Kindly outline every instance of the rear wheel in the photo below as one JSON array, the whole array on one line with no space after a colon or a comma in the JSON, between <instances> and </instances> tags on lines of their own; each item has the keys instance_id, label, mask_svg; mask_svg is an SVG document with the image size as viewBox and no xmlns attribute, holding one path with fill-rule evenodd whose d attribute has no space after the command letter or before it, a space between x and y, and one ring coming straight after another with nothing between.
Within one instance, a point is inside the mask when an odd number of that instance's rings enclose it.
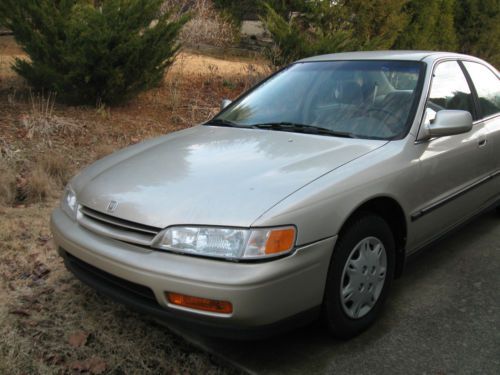
<instances>
[{"instance_id":1,"label":"rear wheel","mask_svg":"<svg viewBox=\"0 0 500 375\"><path fill-rule=\"evenodd\" d=\"M395 248L393 235L389 226L381 217L371 214L366 214L353 221L341 234L334 250L327 279L324 302L324 317L329 330L333 336L346 339L357 335L369 327L378 317L391 285L394 273L395 255Z\"/></svg>"}]
</instances>

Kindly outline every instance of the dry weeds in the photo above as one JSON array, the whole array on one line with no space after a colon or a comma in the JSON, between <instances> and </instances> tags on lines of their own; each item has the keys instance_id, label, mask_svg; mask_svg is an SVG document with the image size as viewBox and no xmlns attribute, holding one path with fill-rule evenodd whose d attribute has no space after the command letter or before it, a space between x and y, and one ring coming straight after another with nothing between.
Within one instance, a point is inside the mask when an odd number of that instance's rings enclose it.
<instances>
[{"instance_id":1,"label":"dry weeds","mask_svg":"<svg viewBox=\"0 0 500 375\"><path fill-rule=\"evenodd\" d=\"M0 299L0 374L29 374L80 373L87 366L94 364L95 368L105 368L104 373L121 374L222 374L228 372L214 364L209 356L196 350L179 338L141 316L98 295L92 290L79 282L67 272L52 246L47 220L55 201L45 205L35 205L22 209L11 208L3 209L0 224ZM87 340L76 346L72 336L84 332Z\"/></svg>"},{"instance_id":2,"label":"dry weeds","mask_svg":"<svg viewBox=\"0 0 500 375\"><path fill-rule=\"evenodd\" d=\"M14 147L16 146L7 142L7 141L0 138L0 160L4 163L14 163L21 160L21 150Z\"/></svg>"},{"instance_id":3,"label":"dry weeds","mask_svg":"<svg viewBox=\"0 0 500 375\"><path fill-rule=\"evenodd\" d=\"M50 92L46 95L39 93L35 94L30 91L30 104L29 111L20 117L20 124L25 130L27 139L38 138L52 146L51 137L55 135L61 135L70 137L75 135L82 130L81 125L68 118L57 116L54 112L56 94Z\"/></svg>"},{"instance_id":4,"label":"dry weeds","mask_svg":"<svg viewBox=\"0 0 500 375\"><path fill-rule=\"evenodd\" d=\"M54 151L49 151L40 157L38 162L42 170L46 172L59 188L61 188L65 186L72 174L72 169L67 157L58 152Z\"/></svg>"},{"instance_id":5,"label":"dry weeds","mask_svg":"<svg viewBox=\"0 0 500 375\"><path fill-rule=\"evenodd\" d=\"M238 33L238 29L229 18L222 15L216 11L211 0L165 0L162 9L164 11L173 10L176 17L186 12L190 12L192 17L182 30L179 39L183 46L194 47L200 44L204 44L212 46L221 47L229 46L236 41Z\"/></svg>"},{"instance_id":6,"label":"dry weeds","mask_svg":"<svg viewBox=\"0 0 500 375\"><path fill-rule=\"evenodd\" d=\"M0 205L7 206L11 206L15 204L25 204L41 202L50 197L57 196L60 190L67 182L73 172L73 168L67 158L61 154L52 150L47 150L39 154L34 150L36 154L33 160L22 159L20 152L15 152L6 146L0 149Z\"/></svg>"},{"instance_id":7,"label":"dry weeds","mask_svg":"<svg viewBox=\"0 0 500 375\"><path fill-rule=\"evenodd\" d=\"M253 78L253 69L246 69L249 63L193 56L171 70L179 74L167 77L164 85L141 95L126 105L108 108L68 107L54 103L49 111L37 110L41 118L61 118L83 130L72 133L51 123L43 130L35 129L29 137L29 128L21 124L19 115L34 114L32 98L21 86L12 88L0 71L0 168L9 172L0 174L0 189L9 186L10 197L13 193L18 201L12 206L0 207L0 323L0 374L66 374L96 371L105 367L104 373L121 374L191 374L217 374L229 372L212 361L211 357L198 351L164 328L152 323L145 317L134 313L99 296L76 280L64 267L52 244L49 223L50 212L57 205L62 186L71 175L94 160L118 149L141 140L191 126L208 118L217 112L221 98L236 98L250 83ZM87 336L85 343L75 347L69 342L72 335L83 331ZM172 95L177 95L177 102L172 106ZM169 86L173 77L177 80L174 86ZM218 68L208 68L209 63ZM0 192L0 198L8 195Z\"/></svg>"},{"instance_id":8,"label":"dry weeds","mask_svg":"<svg viewBox=\"0 0 500 375\"><path fill-rule=\"evenodd\" d=\"M99 144L94 150L94 160L98 160L112 153L117 149L116 145L108 144Z\"/></svg>"},{"instance_id":9,"label":"dry weeds","mask_svg":"<svg viewBox=\"0 0 500 375\"><path fill-rule=\"evenodd\" d=\"M10 164L0 156L0 206L4 205L7 206L11 205L15 202L16 196L16 174L14 170Z\"/></svg>"},{"instance_id":10,"label":"dry weeds","mask_svg":"<svg viewBox=\"0 0 500 375\"><path fill-rule=\"evenodd\" d=\"M58 196L58 188L49 174L40 164L36 164L31 168L27 177L23 179L23 182L19 183L20 193L19 200L25 203L39 203L44 201L49 198Z\"/></svg>"}]
</instances>

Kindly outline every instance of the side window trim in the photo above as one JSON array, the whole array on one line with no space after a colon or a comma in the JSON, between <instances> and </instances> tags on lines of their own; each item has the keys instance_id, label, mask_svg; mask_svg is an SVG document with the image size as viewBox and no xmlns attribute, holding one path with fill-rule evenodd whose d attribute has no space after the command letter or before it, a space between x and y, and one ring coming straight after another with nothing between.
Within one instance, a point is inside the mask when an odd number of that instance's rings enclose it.
<instances>
[{"instance_id":1,"label":"side window trim","mask_svg":"<svg viewBox=\"0 0 500 375\"><path fill-rule=\"evenodd\" d=\"M425 122L426 116L426 112L427 104L430 99L431 92L435 78L435 73L437 66L443 62L450 61L454 61L451 59L439 59L441 60L434 61L431 67L430 77L430 81L428 86L426 90L422 90L422 95L426 94L425 95L425 99L423 104L424 106L419 122L419 126L415 136L417 139ZM415 139L415 143L419 143L419 141Z\"/></svg>"},{"instance_id":2,"label":"side window trim","mask_svg":"<svg viewBox=\"0 0 500 375\"><path fill-rule=\"evenodd\" d=\"M473 105L474 103L473 109L474 113L472 115L475 124L480 120L483 118L483 117L479 102L479 97L476 89L471 77L464 64L462 60L457 60L458 63L465 77L472 95L473 99Z\"/></svg>"}]
</instances>

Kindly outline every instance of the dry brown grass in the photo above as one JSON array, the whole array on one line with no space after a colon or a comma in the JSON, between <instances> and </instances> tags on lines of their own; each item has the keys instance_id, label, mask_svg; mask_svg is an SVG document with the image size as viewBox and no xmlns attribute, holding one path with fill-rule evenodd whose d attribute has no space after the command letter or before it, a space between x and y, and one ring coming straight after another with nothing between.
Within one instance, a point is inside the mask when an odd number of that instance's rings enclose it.
<instances>
[{"instance_id":1,"label":"dry brown grass","mask_svg":"<svg viewBox=\"0 0 500 375\"><path fill-rule=\"evenodd\" d=\"M47 173L57 186L61 187L65 186L71 176L73 171L67 157L59 152L53 151L49 151L41 156L38 161L41 169Z\"/></svg>"},{"instance_id":2,"label":"dry brown grass","mask_svg":"<svg viewBox=\"0 0 500 375\"><path fill-rule=\"evenodd\" d=\"M58 196L60 190L67 182L73 173L73 169L67 157L52 150L48 150L40 155L37 154L33 161L24 160L15 153L8 154L9 150L6 148L1 150L8 150L0 154L0 205L5 206L11 206L15 204L25 204L41 202L50 197Z\"/></svg>"},{"instance_id":3,"label":"dry brown grass","mask_svg":"<svg viewBox=\"0 0 500 375\"><path fill-rule=\"evenodd\" d=\"M14 168L6 161L0 156L0 206L4 205L7 206L11 205L15 202L16 196L16 174Z\"/></svg>"},{"instance_id":4,"label":"dry brown grass","mask_svg":"<svg viewBox=\"0 0 500 375\"><path fill-rule=\"evenodd\" d=\"M42 202L49 198L57 196L58 190L54 181L49 174L40 164L37 164L32 167L27 176L20 185L20 190L21 190L19 198L22 202L27 204L32 203L37 203Z\"/></svg>"},{"instance_id":5,"label":"dry brown grass","mask_svg":"<svg viewBox=\"0 0 500 375\"><path fill-rule=\"evenodd\" d=\"M50 212L59 203L57 199L67 178L96 159L123 147L141 140L191 126L206 119L217 111L221 98L234 98L250 84L254 74L245 61L232 61L185 54L187 58L174 66L164 85L141 95L126 105L111 108L69 107L54 103L47 118L63 118L83 130L74 133L48 126L47 131L34 130L31 137L28 130L21 122L24 115L33 113L33 101L22 86L12 89L10 80L6 81L0 71L0 161L7 162L9 174L0 172L0 189L8 185L18 201L0 208L0 374L74 374L91 359L100 358L106 364L106 374L223 374L229 371L164 328L152 323L144 317L102 298L79 282L65 269L52 244L49 223ZM82 331L89 336L82 346L74 347L69 344L70 335ZM178 79L175 86L169 86L172 78ZM177 100L172 103L172 95L177 95ZM207 68L211 64L217 67Z\"/></svg>"},{"instance_id":6,"label":"dry brown grass","mask_svg":"<svg viewBox=\"0 0 500 375\"><path fill-rule=\"evenodd\" d=\"M224 47L232 44L236 41L239 30L237 28L229 18L222 15L215 9L211 0L165 0L163 4L163 11L174 10L177 16L188 11L191 13L192 17L182 30L179 38L183 46L193 47L201 44L205 44L218 47Z\"/></svg>"},{"instance_id":7,"label":"dry brown grass","mask_svg":"<svg viewBox=\"0 0 500 375\"><path fill-rule=\"evenodd\" d=\"M44 94L40 93L35 94L30 91L30 104L28 112L20 116L20 125L25 129L27 139L38 138L52 147L51 138L56 135L60 135L70 137L75 135L82 131L80 124L69 118L59 116L54 113L56 95L53 93Z\"/></svg>"},{"instance_id":8,"label":"dry brown grass","mask_svg":"<svg viewBox=\"0 0 500 375\"><path fill-rule=\"evenodd\" d=\"M98 295L94 291L80 283L65 269L61 260L53 249L47 220L50 212L57 202L52 200L48 204L31 206L21 209L12 208L2 209L0 224L0 336L0 374L73 374L90 359L99 359L106 367L105 373L118 374L224 374L229 372L212 362L209 356L194 349L181 339L139 315ZM75 347L70 344L70 336L82 331L87 337L81 345Z\"/></svg>"},{"instance_id":9,"label":"dry brown grass","mask_svg":"<svg viewBox=\"0 0 500 375\"><path fill-rule=\"evenodd\" d=\"M99 144L94 150L94 160L98 160L104 157L109 155L115 151L117 150L117 149L116 145L108 144Z\"/></svg>"}]
</instances>

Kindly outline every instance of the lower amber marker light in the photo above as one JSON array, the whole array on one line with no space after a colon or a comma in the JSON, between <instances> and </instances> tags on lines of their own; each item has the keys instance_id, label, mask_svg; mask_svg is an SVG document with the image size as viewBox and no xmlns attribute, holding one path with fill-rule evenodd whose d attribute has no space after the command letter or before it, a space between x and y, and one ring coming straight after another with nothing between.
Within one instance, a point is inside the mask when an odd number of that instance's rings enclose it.
<instances>
[{"instance_id":1,"label":"lower amber marker light","mask_svg":"<svg viewBox=\"0 0 500 375\"><path fill-rule=\"evenodd\" d=\"M192 309L205 311L217 313L228 314L232 313L233 309L232 304L227 301L221 301L209 299L198 297L190 296L177 293L167 292L166 295L168 302L173 305L184 307Z\"/></svg>"}]
</instances>

